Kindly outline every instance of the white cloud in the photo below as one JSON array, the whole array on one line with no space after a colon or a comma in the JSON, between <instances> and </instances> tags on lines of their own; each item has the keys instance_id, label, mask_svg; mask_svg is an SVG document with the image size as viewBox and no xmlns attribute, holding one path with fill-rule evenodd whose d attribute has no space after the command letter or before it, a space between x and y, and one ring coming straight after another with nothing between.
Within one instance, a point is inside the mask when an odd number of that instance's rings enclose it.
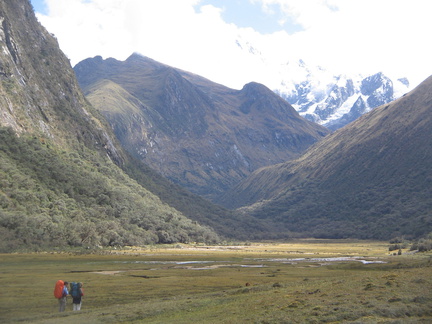
<instances>
[{"instance_id":1,"label":"white cloud","mask_svg":"<svg viewBox=\"0 0 432 324\"><path fill-rule=\"evenodd\" d=\"M366 74L382 71L397 77L408 76L415 82L420 82L432 73L432 64L428 58L432 53L432 48L427 42L428 35L432 29L432 21L429 16L432 11L432 2L428 0L319 0L254 0L262 2L264 7L277 4L289 16L304 28L303 31L287 37L287 41L298 55L306 61L325 66L340 72L362 72Z\"/></svg>"},{"instance_id":2,"label":"white cloud","mask_svg":"<svg viewBox=\"0 0 432 324\"><path fill-rule=\"evenodd\" d=\"M57 36L62 49L74 64L81 60L91 56L102 55L107 55L122 58L126 57L131 52L132 48L131 35L125 32L124 23L125 19L124 10L120 1L107 1L108 6L101 6L98 1L88 2L85 3L79 0L47 0L47 4L49 9L49 16L44 16L38 15L39 19L46 28Z\"/></svg>"},{"instance_id":3,"label":"white cloud","mask_svg":"<svg viewBox=\"0 0 432 324\"><path fill-rule=\"evenodd\" d=\"M63 50L74 65L87 57L99 55L124 60L134 51L164 63L199 74L226 85L237 88L250 81L264 82L271 87L273 71L266 69L259 56L247 55L235 43L239 39L244 48L248 41L276 66L289 60L301 58L309 63L325 66L339 73L362 72L366 74L382 71L396 77L407 76L417 84L432 73L431 55L432 51L428 43L429 32L432 28L432 21L428 16L432 8L432 1L422 0L248 0L260 3L267 12L278 8L285 13L285 18L302 26L303 30L290 35L283 30L269 35L262 35L250 28L241 28L223 21L220 8L215 5L200 6L200 0L46 0L49 11L48 15L38 17L48 30L56 35Z\"/></svg>"}]
</instances>

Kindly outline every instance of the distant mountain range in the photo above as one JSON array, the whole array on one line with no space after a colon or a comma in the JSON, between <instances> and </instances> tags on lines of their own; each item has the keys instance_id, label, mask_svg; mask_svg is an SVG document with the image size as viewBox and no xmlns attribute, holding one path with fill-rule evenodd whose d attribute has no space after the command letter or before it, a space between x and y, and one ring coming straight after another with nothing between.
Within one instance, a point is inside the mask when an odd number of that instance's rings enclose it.
<instances>
[{"instance_id":1,"label":"distant mountain range","mask_svg":"<svg viewBox=\"0 0 432 324\"><path fill-rule=\"evenodd\" d=\"M298 159L259 170L224 195L219 202L230 208L240 208L246 214L272 222L288 231L322 237L351 237L388 239L395 236L417 237L432 231L432 138L432 76L410 93L391 103L376 108L345 127L328 136L310 148Z\"/></svg>"},{"instance_id":2,"label":"distant mountain range","mask_svg":"<svg viewBox=\"0 0 432 324\"><path fill-rule=\"evenodd\" d=\"M237 39L237 45L243 55L267 72L266 78L270 88L291 104L303 117L322 125L332 130L336 130L353 121L363 114L378 106L388 103L400 97L412 89L407 79L403 77L392 79L380 72L371 75L355 74L339 74L320 66L314 66L300 59L269 59L257 46L243 39Z\"/></svg>"},{"instance_id":3,"label":"distant mountain range","mask_svg":"<svg viewBox=\"0 0 432 324\"><path fill-rule=\"evenodd\" d=\"M137 54L132 54L125 62L97 57L85 60L77 64L74 68L77 78L89 101L106 117L123 146L136 157L146 163L169 179L195 193L210 199L215 198L260 167L282 162L298 156L311 145L329 133L328 129L302 118L288 103L266 87L257 83L246 84L241 90L234 90L201 77L160 63Z\"/></svg>"},{"instance_id":4,"label":"distant mountain range","mask_svg":"<svg viewBox=\"0 0 432 324\"><path fill-rule=\"evenodd\" d=\"M394 82L380 72L365 78L358 76L351 78L344 76L335 76L326 82L315 75L308 74L307 79L299 83L294 85L294 89L290 90L281 88L275 91L293 105L293 106L301 115L310 120L318 123L332 130L340 128L355 120L362 115L376 107L390 102L398 98L409 91L409 81L405 78L399 79Z\"/></svg>"}]
</instances>

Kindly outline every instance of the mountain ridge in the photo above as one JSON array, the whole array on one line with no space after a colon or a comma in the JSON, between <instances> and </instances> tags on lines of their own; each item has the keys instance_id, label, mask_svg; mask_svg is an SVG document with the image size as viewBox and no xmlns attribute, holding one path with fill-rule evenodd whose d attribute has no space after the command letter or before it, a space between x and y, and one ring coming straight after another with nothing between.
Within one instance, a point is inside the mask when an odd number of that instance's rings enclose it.
<instances>
[{"instance_id":1,"label":"mountain ridge","mask_svg":"<svg viewBox=\"0 0 432 324\"><path fill-rule=\"evenodd\" d=\"M78 79L89 101L104 114L114 128L116 135L131 154L145 162L171 180L193 192L210 199L214 198L259 167L284 161L298 155L308 146L329 133L327 129L301 118L291 106L265 86L252 82L246 85L240 90L231 89L191 73L170 67L135 53L123 62L112 59L104 60L100 57L90 58L78 63L74 68ZM134 110L129 112L134 119L127 118L118 111L114 115L104 100L109 101L114 106L132 107L124 98L114 97L111 90L96 87L103 80L108 80L116 84L141 112Z\"/></svg>"}]
</instances>

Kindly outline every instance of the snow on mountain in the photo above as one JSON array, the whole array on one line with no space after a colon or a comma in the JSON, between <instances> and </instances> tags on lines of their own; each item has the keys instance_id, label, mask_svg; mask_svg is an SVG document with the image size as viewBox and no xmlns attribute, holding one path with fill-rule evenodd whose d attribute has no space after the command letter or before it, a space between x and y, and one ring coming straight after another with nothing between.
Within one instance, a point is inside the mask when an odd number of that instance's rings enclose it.
<instances>
[{"instance_id":1,"label":"snow on mountain","mask_svg":"<svg viewBox=\"0 0 432 324\"><path fill-rule=\"evenodd\" d=\"M339 128L353 121L363 114L378 106L391 102L410 90L408 80L404 78L393 81L381 72L365 77L360 74L348 76L346 75L333 75L321 68L318 68L314 71L307 67L303 61L299 61L298 66L302 66L309 72L303 80L295 82L293 79L291 82L282 81L280 86L273 90L289 102L303 117L334 130Z\"/></svg>"},{"instance_id":2,"label":"snow on mountain","mask_svg":"<svg viewBox=\"0 0 432 324\"><path fill-rule=\"evenodd\" d=\"M409 82L406 78L391 79L382 72L365 76L360 73L348 75L338 74L319 66L309 65L301 59L292 59L271 57L263 50L239 37L236 43L245 56L255 58L255 69L265 72L258 81L265 84L287 101L304 117L333 130L340 128L353 121L363 114L378 106L391 102L411 90Z\"/></svg>"}]
</instances>

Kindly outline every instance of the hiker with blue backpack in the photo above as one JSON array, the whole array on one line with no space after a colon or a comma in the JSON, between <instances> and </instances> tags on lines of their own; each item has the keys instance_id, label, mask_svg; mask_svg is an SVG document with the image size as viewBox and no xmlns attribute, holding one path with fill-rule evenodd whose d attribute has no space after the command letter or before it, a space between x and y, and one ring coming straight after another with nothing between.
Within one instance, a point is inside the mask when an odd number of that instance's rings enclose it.
<instances>
[{"instance_id":1,"label":"hiker with blue backpack","mask_svg":"<svg viewBox=\"0 0 432 324\"><path fill-rule=\"evenodd\" d=\"M82 296L84 296L84 293L82 288L83 284L80 282L73 282L71 283L70 294L73 299L73 311L80 311L82 302Z\"/></svg>"}]
</instances>

